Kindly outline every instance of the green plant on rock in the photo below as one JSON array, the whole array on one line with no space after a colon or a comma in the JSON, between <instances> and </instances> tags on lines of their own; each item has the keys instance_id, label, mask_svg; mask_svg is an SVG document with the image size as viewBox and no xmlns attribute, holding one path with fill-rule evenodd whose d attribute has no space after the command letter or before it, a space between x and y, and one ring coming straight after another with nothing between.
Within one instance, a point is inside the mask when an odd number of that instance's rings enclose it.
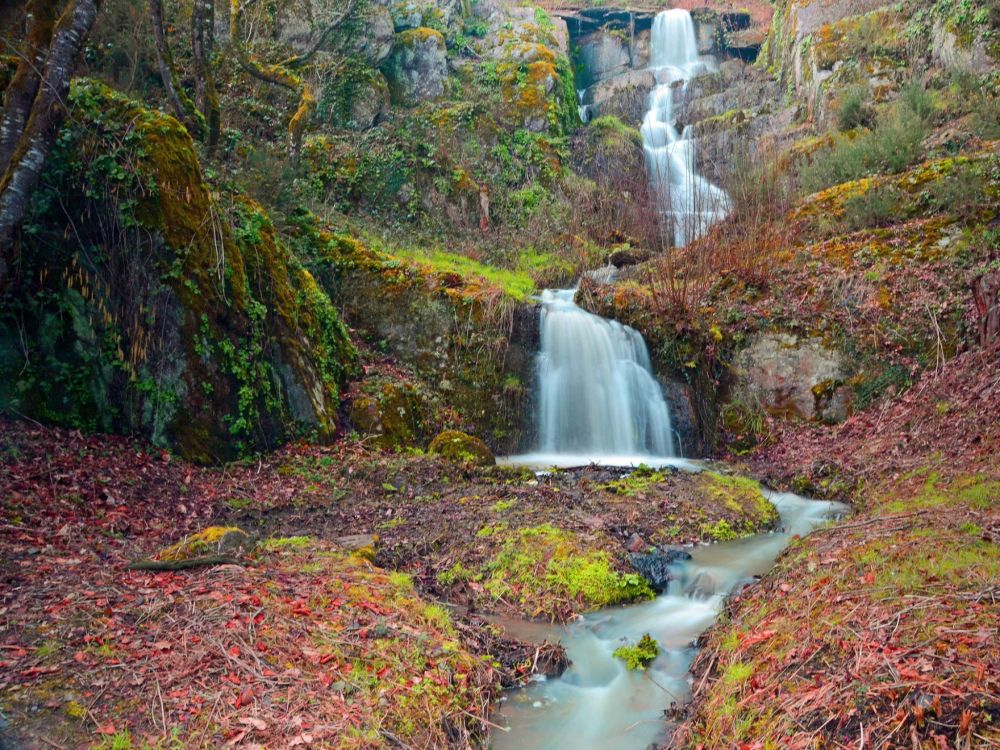
<instances>
[{"instance_id":1,"label":"green plant on rock","mask_svg":"<svg viewBox=\"0 0 1000 750\"><path fill-rule=\"evenodd\" d=\"M636 643L618 647L613 653L614 657L625 661L627 669L635 671L644 671L649 664L653 662L659 653L659 643L651 637L649 633L645 633Z\"/></svg>"}]
</instances>

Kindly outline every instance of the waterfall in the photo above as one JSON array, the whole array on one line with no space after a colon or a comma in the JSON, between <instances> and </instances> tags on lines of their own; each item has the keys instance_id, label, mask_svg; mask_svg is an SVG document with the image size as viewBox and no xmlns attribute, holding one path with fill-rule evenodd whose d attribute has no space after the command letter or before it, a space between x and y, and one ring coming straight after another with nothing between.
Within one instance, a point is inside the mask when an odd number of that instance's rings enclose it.
<instances>
[{"instance_id":1,"label":"waterfall","mask_svg":"<svg viewBox=\"0 0 1000 750\"><path fill-rule=\"evenodd\" d=\"M699 57L693 22L687 10L673 9L658 13L652 26L650 67L656 78L657 84L649 96L649 106L641 127L647 169L651 185L662 213L672 224L674 246L682 246L704 234L711 225L725 217L730 207L730 200L726 193L698 174L695 168L695 144L688 127L678 134L673 110L674 87L678 84L684 89L691 78L708 70L709 63Z\"/></svg>"},{"instance_id":2,"label":"waterfall","mask_svg":"<svg viewBox=\"0 0 1000 750\"><path fill-rule=\"evenodd\" d=\"M640 334L631 328L586 312L573 302L575 290L547 290L542 294L541 347L537 361L539 393L538 413L539 447L543 454L570 454L581 457L584 463L600 459L674 455L674 443L669 413L660 385L653 376L646 346Z\"/></svg>"}]
</instances>

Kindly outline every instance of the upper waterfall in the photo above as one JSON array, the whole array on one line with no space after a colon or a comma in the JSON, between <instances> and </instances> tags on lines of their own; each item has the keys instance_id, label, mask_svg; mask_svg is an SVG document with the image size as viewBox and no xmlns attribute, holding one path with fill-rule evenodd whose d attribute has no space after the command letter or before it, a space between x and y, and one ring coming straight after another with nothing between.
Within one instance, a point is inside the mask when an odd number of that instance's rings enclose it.
<instances>
[{"instance_id":1,"label":"upper waterfall","mask_svg":"<svg viewBox=\"0 0 1000 750\"><path fill-rule=\"evenodd\" d=\"M680 82L683 89L691 78L708 70L713 61L699 56L693 21L689 12L680 8L659 12L654 20L651 39L651 67L658 83L649 96L649 107L641 127L645 156L650 182L662 213L671 220L674 245L682 246L704 234L711 225L725 217L731 201L726 193L698 174L695 167L695 142L688 129L678 134L673 108L674 86Z\"/></svg>"}]
</instances>

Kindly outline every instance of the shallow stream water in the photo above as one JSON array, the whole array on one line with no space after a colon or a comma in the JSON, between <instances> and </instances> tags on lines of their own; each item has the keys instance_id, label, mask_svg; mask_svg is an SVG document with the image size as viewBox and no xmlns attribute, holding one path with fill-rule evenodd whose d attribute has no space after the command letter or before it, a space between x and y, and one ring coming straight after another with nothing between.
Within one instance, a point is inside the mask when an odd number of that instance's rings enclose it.
<instances>
[{"instance_id":1,"label":"shallow stream water","mask_svg":"<svg viewBox=\"0 0 1000 750\"><path fill-rule=\"evenodd\" d=\"M845 512L845 506L831 502L809 500L790 493L766 493L782 515L779 530L736 541L695 547L690 550L692 560L678 563L668 591L649 602L591 613L566 627L507 623L509 633L531 641L562 641L573 665L558 679L543 680L507 694L491 720L508 731L494 731L490 741L492 750L540 750L572 748L576 750L621 750L645 748L668 731L663 712L673 701L680 705L691 698L690 667L696 653L695 640L715 621L727 596L744 583L768 571L794 535L804 535L828 519ZM660 654L646 672L631 672L611 654L621 644L638 640L646 632L660 643Z\"/></svg>"}]
</instances>

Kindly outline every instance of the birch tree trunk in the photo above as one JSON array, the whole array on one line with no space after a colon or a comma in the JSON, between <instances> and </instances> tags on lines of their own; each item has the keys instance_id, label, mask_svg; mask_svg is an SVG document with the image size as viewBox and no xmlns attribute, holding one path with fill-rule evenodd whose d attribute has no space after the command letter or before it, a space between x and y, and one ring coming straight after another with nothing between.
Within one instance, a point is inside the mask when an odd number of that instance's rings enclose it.
<instances>
[{"instance_id":1,"label":"birch tree trunk","mask_svg":"<svg viewBox=\"0 0 1000 750\"><path fill-rule=\"evenodd\" d=\"M51 38L37 84L31 87L35 91L28 114L10 156L6 159L0 184L0 289L6 284L8 273L8 261L13 245L14 232L24 217L29 197L37 182L42 169L65 115L65 102L76 60L97 16L100 0L70 0L52 30ZM7 109L16 102L18 107L26 91L15 87L16 80L9 85L4 110L4 121L23 116ZM41 1L31 3L39 14L38 19L44 20L46 13L54 11L54 0ZM21 86L30 85L29 78L21 77ZM32 63L41 62L41 56L37 54ZM12 139L15 134L12 130L5 136ZM38 22L32 22L33 31ZM35 44L42 39L38 35Z\"/></svg>"}]
</instances>

